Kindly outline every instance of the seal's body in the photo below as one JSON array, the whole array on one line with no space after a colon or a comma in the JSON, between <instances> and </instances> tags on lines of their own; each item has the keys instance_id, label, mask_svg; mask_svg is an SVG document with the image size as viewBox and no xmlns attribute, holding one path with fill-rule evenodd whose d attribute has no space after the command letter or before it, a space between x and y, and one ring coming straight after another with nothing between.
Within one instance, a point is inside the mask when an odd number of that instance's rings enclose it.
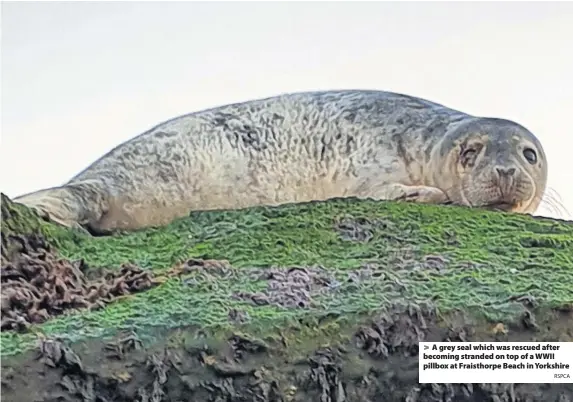
<instances>
[{"instance_id":1,"label":"seal's body","mask_svg":"<svg viewBox=\"0 0 573 402\"><path fill-rule=\"evenodd\" d=\"M474 117L429 101L404 95L379 91L345 90L290 94L224 106L185 115L165 122L113 149L63 186L44 190L18 197L15 201L34 208L53 220L67 226L81 226L100 234L166 224L195 210L229 209L346 197L352 197L439 203L449 202L476 207L494 207L521 213L532 213L538 206L546 186L547 166L544 152L537 138L522 126L508 120Z\"/></svg>"}]
</instances>

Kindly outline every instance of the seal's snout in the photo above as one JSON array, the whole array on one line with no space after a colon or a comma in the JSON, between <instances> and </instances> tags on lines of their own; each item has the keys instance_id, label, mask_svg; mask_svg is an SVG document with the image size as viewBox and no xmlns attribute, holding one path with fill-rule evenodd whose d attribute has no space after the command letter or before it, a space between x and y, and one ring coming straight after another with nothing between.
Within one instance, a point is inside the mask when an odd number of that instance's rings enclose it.
<instances>
[{"instance_id":1,"label":"seal's snout","mask_svg":"<svg viewBox=\"0 0 573 402\"><path fill-rule=\"evenodd\" d=\"M516 169L515 167L508 167L498 166L494 169L499 179L512 177L515 175Z\"/></svg>"},{"instance_id":2,"label":"seal's snout","mask_svg":"<svg viewBox=\"0 0 573 402\"><path fill-rule=\"evenodd\" d=\"M516 175L516 168L512 166L496 166L494 169L494 182L499 189L502 201L505 202L513 202L514 195L515 191Z\"/></svg>"}]
</instances>

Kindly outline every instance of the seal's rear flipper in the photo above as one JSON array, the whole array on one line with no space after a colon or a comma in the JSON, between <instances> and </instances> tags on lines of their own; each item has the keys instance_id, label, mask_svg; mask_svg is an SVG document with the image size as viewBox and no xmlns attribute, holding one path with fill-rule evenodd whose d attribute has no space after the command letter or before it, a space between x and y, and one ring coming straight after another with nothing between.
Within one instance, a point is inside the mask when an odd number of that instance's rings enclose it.
<instances>
[{"instance_id":1,"label":"seal's rear flipper","mask_svg":"<svg viewBox=\"0 0 573 402\"><path fill-rule=\"evenodd\" d=\"M16 197L13 201L36 211L43 219L51 221L65 227L78 229L86 233L90 232L85 228L91 222L99 220L104 212L104 208L103 195L93 186L88 183L77 183L40 190L35 192Z\"/></svg>"},{"instance_id":2,"label":"seal's rear flipper","mask_svg":"<svg viewBox=\"0 0 573 402\"><path fill-rule=\"evenodd\" d=\"M87 231L91 236L98 237L109 236L115 233L116 232L110 229L104 229L99 225L91 224L87 224L83 226L83 230Z\"/></svg>"}]
</instances>

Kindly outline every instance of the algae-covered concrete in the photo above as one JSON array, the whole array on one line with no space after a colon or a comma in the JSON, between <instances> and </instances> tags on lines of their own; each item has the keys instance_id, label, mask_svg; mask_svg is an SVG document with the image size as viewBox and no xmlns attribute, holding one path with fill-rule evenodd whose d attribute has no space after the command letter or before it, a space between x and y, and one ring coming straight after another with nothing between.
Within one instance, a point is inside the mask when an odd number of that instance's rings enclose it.
<instances>
[{"instance_id":1,"label":"algae-covered concrete","mask_svg":"<svg viewBox=\"0 0 573 402\"><path fill-rule=\"evenodd\" d=\"M74 272L77 288L69 288L73 297L91 297L90 303L70 304L66 292L42 279L43 290L33 289L38 295L51 288L59 302L57 310L48 308L38 301L35 305L42 313L23 316L22 323L2 330L2 400L171 401L573 401L573 385L495 384L417 384L418 341L541 340L573 341L573 222L463 208L347 199L235 211L197 212L168 226L109 237L93 237L40 221L28 210L2 197L3 284L11 271L11 281L21 280L16 271L35 264L45 271L58 264L62 272ZM107 293L103 302L90 293L94 279ZM12 307L24 296L13 296Z\"/></svg>"}]
</instances>

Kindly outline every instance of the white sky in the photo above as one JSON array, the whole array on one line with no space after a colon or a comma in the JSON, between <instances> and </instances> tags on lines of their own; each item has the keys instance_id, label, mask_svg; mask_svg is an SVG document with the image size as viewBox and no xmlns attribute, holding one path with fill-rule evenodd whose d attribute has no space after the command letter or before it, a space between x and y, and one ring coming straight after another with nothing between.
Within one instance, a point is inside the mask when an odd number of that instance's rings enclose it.
<instances>
[{"instance_id":1,"label":"white sky","mask_svg":"<svg viewBox=\"0 0 573 402\"><path fill-rule=\"evenodd\" d=\"M508 118L523 124L539 137L549 158L549 186L556 190L569 214L555 214L542 207L537 214L571 219L573 212L573 133L570 121L573 117L573 3L469 3L295 2L269 3L210 2L54 3L14 2L2 4L1 80L2 128L0 156L1 188L9 197L63 183L111 148L169 118L205 108L288 92L323 89L374 89L395 91L425 98L476 115Z\"/></svg>"}]
</instances>

